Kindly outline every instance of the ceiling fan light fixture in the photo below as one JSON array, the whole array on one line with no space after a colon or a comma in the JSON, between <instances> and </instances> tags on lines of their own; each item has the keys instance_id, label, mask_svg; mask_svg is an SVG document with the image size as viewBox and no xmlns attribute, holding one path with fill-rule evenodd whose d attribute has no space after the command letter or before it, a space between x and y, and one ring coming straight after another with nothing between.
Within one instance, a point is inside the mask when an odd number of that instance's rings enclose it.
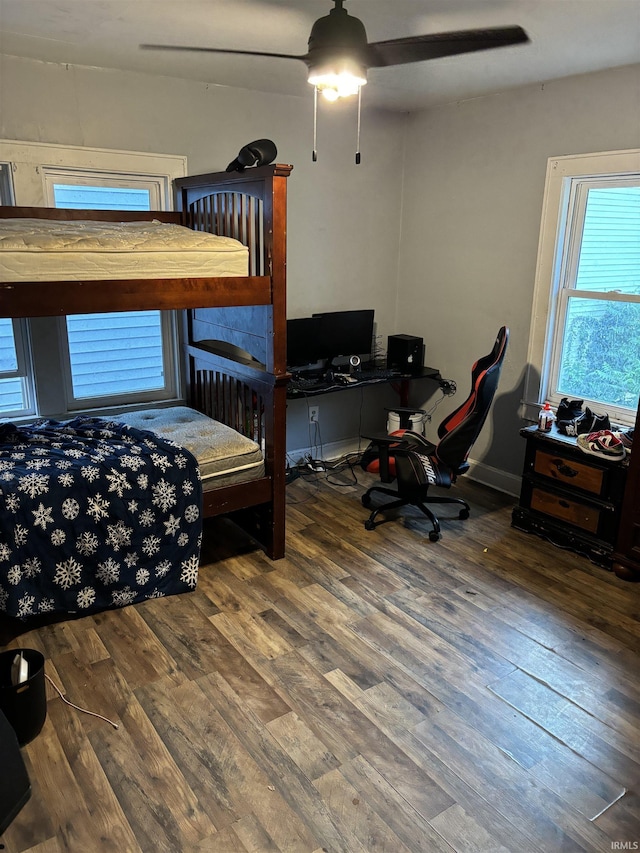
<instances>
[{"instance_id":1,"label":"ceiling fan light fixture","mask_svg":"<svg viewBox=\"0 0 640 853\"><path fill-rule=\"evenodd\" d=\"M327 100L334 101L342 97L347 97L358 94L360 87L367 83L367 72L366 67L351 59L346 58L312 67L309 71L308 82L319 90Z\"/></svg>"},{"instance_id":2,"label":"ceiling fan light fixture","mask_svg":"<svg viewBox=\"0 0 640 853\"><path fill-rule=\"evenodd\" d=\"M367 68L353 59L341 59L330 63L310 67L308 81L314 88L314 114L313 137L313 151L312 156L313 162L317 162L317 129L318 107L318 94L321 93L326 100L332 102L344 97L357 95L357 123L356 164L360 164L360 150L361 100L362 88L367 82L366 76Z\"/></svg>"}]
</instances>

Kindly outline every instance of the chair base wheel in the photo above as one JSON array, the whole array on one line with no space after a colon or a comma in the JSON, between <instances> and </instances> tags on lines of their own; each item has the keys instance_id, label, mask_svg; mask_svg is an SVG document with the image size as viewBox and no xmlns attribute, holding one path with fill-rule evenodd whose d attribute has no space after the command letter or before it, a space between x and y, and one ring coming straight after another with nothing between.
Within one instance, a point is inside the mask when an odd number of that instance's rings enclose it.
<instances>
[{"instance_id":1,"label":"chair base wheel","mask_svg":"<svg viewBox=\"0 0 640 853\"><path fill-rule=\"evenodd\" d=\"M464 520L469 518L470 514L469 510L466 508L462 508L464 509L460 510L458 518L461 520Z\"/></svg>"},{"instance_id":2,"label":"chair base wheel","mask_svg":"<svg viewBox=\"0 0 640 853\"><path fill-rule=\"evenodd\" d=\"M361 500L363 506L365 507L369 507L372 503L370 495L366 494L366 493L362 495Z\"/></svg>"},{"instance_id":3,"label":"chair base wheel","mask_svg":"<svg viewBox=\"0 0 640 853\"><path fill-rule=\"evenodd\" d=\"M429 540L433 542L439 541L440 537L440 533L436 531L430 531L428 535L429 535Z\"/></svg>"},{"instance_id":4,"label":"chair base wheel","mask_svg":"<svg viewBox=\"0 0 640 853\"><path fill-rule=\"evenodd\" d=\"M372 521L368 519L364 522L364 526L366 530L374 530L376 526L375 522Z\"/></svg>"}]
</instances>

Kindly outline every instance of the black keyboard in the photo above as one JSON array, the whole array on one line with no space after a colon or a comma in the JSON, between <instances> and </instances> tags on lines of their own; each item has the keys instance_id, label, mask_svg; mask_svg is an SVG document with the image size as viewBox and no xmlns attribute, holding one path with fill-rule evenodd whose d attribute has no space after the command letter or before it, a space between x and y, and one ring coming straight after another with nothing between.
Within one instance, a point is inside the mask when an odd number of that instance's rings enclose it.
<instances>
[{"instance_id":1,"label":"black keyboard","mask_svg":"<svg viewBox=\"0 0 640 853\"><path fill-rule=\"evenodd\" d=\"M349 374L335 373L331 380L325 376L294 375L289 382L287 390L289 394L308 394L317 393L344 386L374 381L387 381L392 379L401 378L402 374L398 370L386 369L372 369L357 370Z\"/></svg>"},{"instance_id":2,"label":"black keyboard","mask_svg":"<svg viewBox=\"0 0 640 853\"><path fill-rule=\"evenodd\" d=\"M395 378L399 378L403 375L398 370L388 369L371 369L367 370L357 370L352 373L353 377L358 381L365 381L377 379L382 380L387 380Z\"/></svg>"},{"instance_id":3,"label":"black keyboard","mask_svg":"<svg viewBox=\"0 0 640 853\"><path fill-rule=\"evenodd\" d=\"M288 387L288 391L295 391L306 392L328 387L326 382L320 377L294 376L290 381Z\"/></svg>"}]
</instances>

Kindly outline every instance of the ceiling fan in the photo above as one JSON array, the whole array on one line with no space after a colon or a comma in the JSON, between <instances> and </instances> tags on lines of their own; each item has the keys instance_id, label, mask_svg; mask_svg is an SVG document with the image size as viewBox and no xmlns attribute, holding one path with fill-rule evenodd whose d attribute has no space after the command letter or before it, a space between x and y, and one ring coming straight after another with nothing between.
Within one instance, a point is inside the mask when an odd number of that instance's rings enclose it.
<instances>
[{"instance_id":1,"label":"ceiling fan","mask_svg":"<svg viewBox=\"0 0 640 853\"><path fill-rule=\"evenodd\" d=\"M318 19L313 25L308 42L307 54L289 54L221 48L174 45L142 44L140 48L180 51L191 51L268 57L303 61L308 67L308 80L315 88L316 96L319 91L329 100L357 94L366 82L368 69L398 65L529 42L528 36L520 26L513 26L484 29L475 29L406 37L369 43L363 23L357 18L350 16L344 6L344 0L333 0L334 6L327 15Z\"/></svg>"}]
</instances>

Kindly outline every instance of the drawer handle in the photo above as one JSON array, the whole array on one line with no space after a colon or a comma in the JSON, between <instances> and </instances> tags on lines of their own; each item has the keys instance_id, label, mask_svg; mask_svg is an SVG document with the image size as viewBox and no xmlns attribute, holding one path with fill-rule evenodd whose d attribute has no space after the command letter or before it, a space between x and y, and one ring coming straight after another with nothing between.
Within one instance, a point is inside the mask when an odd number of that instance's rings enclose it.
<instances>
[{"instance_id":1,"label":"drawer handle","mask_svg":"<svg viewBox=\"0 0 640 853\"><path fill-rule=\"evenodd\" d=\"M562 459L559 458L551 460L551 461L561 475L567 477L575 477L579 472L567 465Z\"/></svg>"},{"instance_id":2,"label":"drawer handle","mask_svg":"<svg viewBox=\"0 0 640 853\"><path fill-rule=\"evenodd\" d=\"M559 500L558 502L561 507L566 508L570 508L571 505L567 502L563 500Z\"/></svg>"}]
</instances>

